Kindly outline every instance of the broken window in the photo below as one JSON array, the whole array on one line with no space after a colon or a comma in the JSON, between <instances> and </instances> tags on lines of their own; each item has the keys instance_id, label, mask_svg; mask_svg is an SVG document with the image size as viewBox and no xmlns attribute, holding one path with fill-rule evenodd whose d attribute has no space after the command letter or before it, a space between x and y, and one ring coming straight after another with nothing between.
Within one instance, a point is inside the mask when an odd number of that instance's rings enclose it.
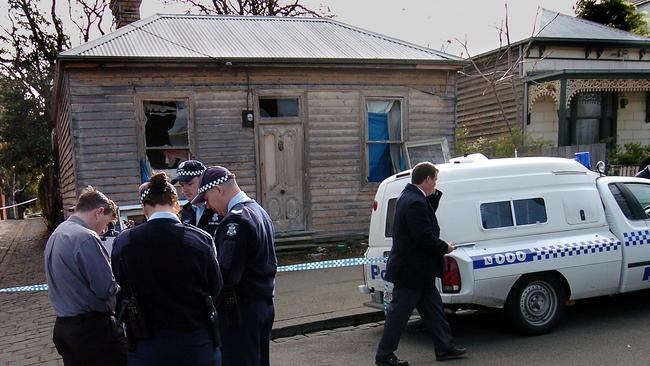
<instances>
[{"instance_id":1,"label":"broken window","mask_svg":"<svg viewBox=\"0 0 650 366\"><path fill-rule=\"evenodd\" d=\"M175 169L180 162L190 158L188 127L189 118L187 105L187 101L144 101L143 104L145 119L145 151L149 167L155 170Z\"/></svg>"},{"instance_id":2,"label":"broken window","mask_svg":"<svg viewBox=\"0 0 650 366\"><path fill-rule=\"evenodd\" d=\"M367 121L366 150L367 178L368 182L381 182L386 178L406 168L406 162L403 155L402 117L401 100L395 99L388 100L366 100Z\"/></svg>"},{"instance_id":3,"label":"broken window","mask_svg":"<svg viewBox=\"0 0 650 366\"><path fill-rule=\"evenodd\" d=\"M408 142L404 144L407 152L408 166L409 168L413 168L417 164L421 162L430 162L436 164L441 164L449 162L449 152L447 140L444 138L437 138L428 140Z\"/></svg>"}]
</instances>

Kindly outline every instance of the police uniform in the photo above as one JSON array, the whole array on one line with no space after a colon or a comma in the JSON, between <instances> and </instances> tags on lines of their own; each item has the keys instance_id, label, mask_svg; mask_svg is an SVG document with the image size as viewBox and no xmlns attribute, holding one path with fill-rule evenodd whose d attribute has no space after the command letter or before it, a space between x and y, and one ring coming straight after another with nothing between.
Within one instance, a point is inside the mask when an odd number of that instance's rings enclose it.
<instances>
[{"instance_id":1,"label":"police uniform","mask_svg":"<svg viewBox=\"0 0 650 366\"><path fill-rule=\"evenodd\" d=\"M128 356L130 365L177 365L184 364L214 366L219 352L214 344L209 319L209 310L206 300L208 295L216 300L222 287L222 277L217 260L212 237L193 226L181 223L177 216L170 212L156 212L144 223L121 233L116 239L112 255L115 277L127 293L135 295L142 319L151 336L135 340L135 348Z\"/></svg>"},{"instance_id":2,"label":"police uniform","mask_svg":"<svg viewBox=\"0 0 650 366\"><path fill-rule=\"evenodd\" d=\"M210 235L214 236L215 233L220 221L221 217L216 213L208 208L204 208L203 212L198 223L196 221L196 208L192 206L191 202L187 202L182 208L180 212L180 218L183 223L193 225L202 229L209 233Z\"/></svg>"},{"instance_id":3,"label":"police uniform","mask_svg":"<svg viewBox=\"0 0 650 366\"><path fill-rule=\"evenodd\" d=\"M272 326L274 319L274 306L273 302L275 277L277 270L277 261L274 248L274 232L271 219L267 213L258 203L251 199L243 192L239 192L230 202L228 211L219 225L215 237L224 283L224 287L219 305L220 326L222 338L222 357L224 365L250 366L269 365L269 345ZM230 178L229 173L224 167L210 167L203 175L199 195L193 202L202 201L204 192L217 184L222 184Z\"/></svg>"},{"instance_id":4,"label":"police uniform","mask_svg":"<svg viewBox=\"0 0 650 366\"><path fill-rule=\"evenodd\" d=\"M206 207L205 206L197 223L197 211L199 208L193 206L191 202L187 202L182 208L180 212L180 218L183 223L193 225L204 230L214 237L217 228L221 217L213 211ZM205 170L205 166L198 160L187 160L178 165L177 172L177 177L170 182L172 185L178 182L190 182L193 178L201 176Z\"/></svg>"}]
</instances>

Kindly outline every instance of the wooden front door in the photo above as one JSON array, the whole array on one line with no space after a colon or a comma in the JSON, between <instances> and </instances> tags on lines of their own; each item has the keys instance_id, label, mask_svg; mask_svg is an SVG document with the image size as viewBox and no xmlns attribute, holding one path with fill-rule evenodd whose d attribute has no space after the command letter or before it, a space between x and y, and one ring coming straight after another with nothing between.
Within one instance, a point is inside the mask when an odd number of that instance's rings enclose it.
<instances>
[{"instance_id":1,"label":"wooden front door","mask_svg":"<svg viewBox=\"0 0 650 366\"><path fill-rule=\"evenodd\" d=\"M305 217L303 187L303 146L304 140L302 124L273 124L269 125L261 124L259 128L261 188L262 194L262 204L269 214L274 223L276 232L300 231L305 230Z\"/></svg>"}]
</instances>

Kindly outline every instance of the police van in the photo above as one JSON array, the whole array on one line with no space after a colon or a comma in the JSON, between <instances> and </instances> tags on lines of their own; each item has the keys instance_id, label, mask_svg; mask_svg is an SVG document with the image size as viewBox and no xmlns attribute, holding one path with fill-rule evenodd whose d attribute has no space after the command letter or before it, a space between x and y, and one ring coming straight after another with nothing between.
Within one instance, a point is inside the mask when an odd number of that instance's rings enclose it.
<instances>
[{"instance_id":1,"label":"police van","mask_svg":"<svg viewBox=\"0 0 650 366\"><path fill-rule=\"evenodd\" d=\"M510 159L494 159L457 164L451 163L436 165L439 170L437 189L444 193L436 213L441 229L440 238L455 244L457 249L444 257L443 276L437 282L443 301L451 309L482 307L503 308L516 328L530 334L542 334L556 328L567 301L650 288L650 180L630 177L607 177L589 170L574 160L558 158L514 158ZM385 179L378 188L371 217L367 258L385 257L391 252L393 220L398 196L411 178L411 171L405 171ZM384 279L385 263L369 261L364 267L364 283L359 289L372 297L368 305L383 306L392 288Z\"/></svg>"}]
</instances>

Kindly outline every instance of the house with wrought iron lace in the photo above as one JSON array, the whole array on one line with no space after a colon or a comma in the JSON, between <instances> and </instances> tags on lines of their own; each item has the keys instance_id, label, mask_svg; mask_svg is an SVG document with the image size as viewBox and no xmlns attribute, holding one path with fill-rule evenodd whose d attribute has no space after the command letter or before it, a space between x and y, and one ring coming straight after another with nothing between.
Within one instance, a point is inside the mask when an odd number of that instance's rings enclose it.
<instances>
[{"instance_id":1,"label":"house with wrought iron lace","mask_svg":"<svg viewBox=\"0 0 650 366\"><path fill-rule=\"evenodd\" d=\"M506 133L514 127L521 128L533 137L544 139L551 147L533 153L538 154L572 157L575 151L592 151L592 162L606 159L606 150L630 142L650 143L650 39L582 19L548 10L542 9L531 37L471 58L473 65L466 67L458 83L458 127L466 129L466 138L493 137ZM492 85L485 80L493 80Z\"/></svg>"}]
</instances>

